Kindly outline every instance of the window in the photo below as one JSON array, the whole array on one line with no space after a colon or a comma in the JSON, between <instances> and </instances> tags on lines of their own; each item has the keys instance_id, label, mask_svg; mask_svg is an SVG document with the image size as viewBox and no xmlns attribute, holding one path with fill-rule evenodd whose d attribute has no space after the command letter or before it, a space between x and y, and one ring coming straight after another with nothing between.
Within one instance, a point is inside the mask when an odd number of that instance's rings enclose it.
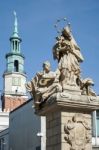
<instances>
[{"instance_id":1,"label":"window","mask_svg":"<svg viewBox=\"0 0 99 150\"><path fill-rule=\"evenodd\" d=\"M3 138L1 139L0 140L0 150L4 150L4 138Z\"/></svg>"},{"instance_id":2,"label":"window","mask_svg":"<svg viewBox=\"0 0 99 150\"><path fill-rule=\"evenodd\" d=\"M37 145L36 150L41 150L41 148L42 147L38 146Z\"/></svg>"},{"instance_id":3,"label":"window","mask_svg":"<svg viewBox=\"0 0 99 150\"><path fill-rule=\"evenodd\" d=\"M15 41L15 49L17 52L17 41Z\"/></svg>"},{"instance_id":4,"label":"window","mask_svg":"<svg viewBox=\"0 0 99 150\"><path fill-rule=\"evenodd\" d=\"M97 110L93 112L92 115L92 131L93 141L93 145L99 145L99 110Z\"/></svg>"},{"instance_id":5,"label":"window","mask_svg":"<svg viewBox=\"0 0 99 150\"><path fill-rule=\"evenodd\" d=\"M96 116L97 128L97 135L99 138L99 110L97 111L96 112Z\"/></svg>"},{"instance_id":6,"label":"window","mask_svg":"<svg viewBox=\"0 0 99 150\"><path fill-rule=\"evenodd\" d=\"M2 146L2 150L4 150L4 139L2 137L2 144L1 142Z\"/></svg>"},{"instance_id":7,"label":"window","mask_svg":"<svg viewBox=\"0 0 99 150\"><path fill-rule=\"evenodd\" d=\"M1 145L2 141L0 138L0 150L2 150L2 143Z\"/></svg>"},{"instance_id":8,"label":"window","mask_svg":"<svg viewBox=\"0 0 99 150\"><path fill-rule=\"evenodd\" d=\"M18 60L15 60L14 63L14 71L17 72L19 71L19 64Z\"/></svg>"},{"instance_id":9,"label":"window","mask_svg":"<svg viewBox=\"0 0 99 150\"><path fill-rule=\"evenodd\" d=\"M19 77L13 77L12 80L12 86L21 86L21 78Z\"/></svg>"},{"instance_id":10,"label":"window","mask_svg":"<svg viewBox=\"0 0 99 150\"><path fill-rule=\"evenodd\" d=\"M13 51L14 49L14 40L13 42Z\"/></svg>"}]
</instances>

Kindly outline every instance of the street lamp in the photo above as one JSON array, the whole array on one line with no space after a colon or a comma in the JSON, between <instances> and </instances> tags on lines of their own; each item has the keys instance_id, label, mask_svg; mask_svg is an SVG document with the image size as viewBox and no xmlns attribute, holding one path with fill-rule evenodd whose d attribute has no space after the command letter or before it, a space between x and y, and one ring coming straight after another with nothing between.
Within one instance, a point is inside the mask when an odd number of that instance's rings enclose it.
<instances>
[{"instance_id":1,"label":"street lamp","mask_svg":"<svg viewBox=\"0 0 99 150\"><path fill-rule=\"evenodd\" d=\"M38 132L37 135L39 137L43 137L43 133L42 132Z\"/></svg>"}]
</instances>

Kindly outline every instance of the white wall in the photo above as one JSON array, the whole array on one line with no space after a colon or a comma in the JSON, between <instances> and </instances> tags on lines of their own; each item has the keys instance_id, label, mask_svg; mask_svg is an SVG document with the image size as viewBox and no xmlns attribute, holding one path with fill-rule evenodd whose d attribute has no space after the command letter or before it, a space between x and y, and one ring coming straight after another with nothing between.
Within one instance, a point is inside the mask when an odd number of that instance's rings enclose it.
<instances>
[{"instance_id":1,"label":"white wall","mask_svg":"<svg viewBox=\"0 0 99 150\"><path fill-rule=\"evenodd\" d=\"M24 105L23 105L10 113L10 118L9 133L10 149L11 150L36 150L36 147L39 146L40 146L41 138L37 136L37 133L41 131L41 124L40 117L39 117L34 114L34 110L32 106L33 105L33 101L31 101L33 100L29 101Z\"/></svg>"},{"instance_id":2,"label":"white wall","mask_svg":"<svg viewBox=\"0 0 99 150\"><path fill-rule=\"evenodd\" d=\"M0 131L5 130L7 127L8 129L9 123L9 113L5 112L2 112L1 110L0 115Z\"/></svg>"},{"instance_id":3,"label":"white wall","mask_svg":"<svg viewBox=\"0 0 99 150\"><path fill-rule=\"evenodd\" d=\"M42 135L41 140L41 150L46 150L46 118L45 117L41 117L41 131Z\"/></svg>"}]
</instances>

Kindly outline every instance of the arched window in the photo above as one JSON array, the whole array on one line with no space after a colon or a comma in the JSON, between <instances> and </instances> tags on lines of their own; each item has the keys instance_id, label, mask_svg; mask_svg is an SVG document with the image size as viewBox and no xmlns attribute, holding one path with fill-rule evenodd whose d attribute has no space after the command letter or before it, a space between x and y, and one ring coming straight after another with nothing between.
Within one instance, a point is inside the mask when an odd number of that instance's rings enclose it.
<instances>
[{"instance_id":1,"label":"arched window","mask_svg":"<svg viewBox=\"0 0 99 150\"><path fill-rule=\"evenodd\" d=\"M14 71L17 72L19 71L19 64L18 60L15 60L14 63Z\"/></svg>"},{"instance_id":2,"label":"arched window","mask_svg":"<svg viewBox=\"0 0 99 150\"><path fill-rule=\"evenodd\" d=\"M15 49L17 52L17 41L15 41Z\"/></svg>"}]
</instances>

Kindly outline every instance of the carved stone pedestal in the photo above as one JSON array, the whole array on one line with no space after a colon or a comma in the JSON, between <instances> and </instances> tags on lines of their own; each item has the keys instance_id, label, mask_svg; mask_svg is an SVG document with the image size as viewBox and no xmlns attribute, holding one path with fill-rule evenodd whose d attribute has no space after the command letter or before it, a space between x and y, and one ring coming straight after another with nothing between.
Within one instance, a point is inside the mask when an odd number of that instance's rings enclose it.
<instances>
[{"instance_id":1,"label":"carved stone pedestal","mask_svg":"<svg viewBox=\"0 0 99 150\"><path fill-rule=\"evenodd\" d=\"M97 97L92 97L72 94L62 93L59 93L55 94L46 101L46 103L42 104L41 108L35 112L39 115L43 115L46 116L46 141L47 139L46 144L47 142L46 150L92 150L92 145L91 140L92 142L91 117L91 112L99 108L99 101Z\"/></svg>"}]
</instances>

